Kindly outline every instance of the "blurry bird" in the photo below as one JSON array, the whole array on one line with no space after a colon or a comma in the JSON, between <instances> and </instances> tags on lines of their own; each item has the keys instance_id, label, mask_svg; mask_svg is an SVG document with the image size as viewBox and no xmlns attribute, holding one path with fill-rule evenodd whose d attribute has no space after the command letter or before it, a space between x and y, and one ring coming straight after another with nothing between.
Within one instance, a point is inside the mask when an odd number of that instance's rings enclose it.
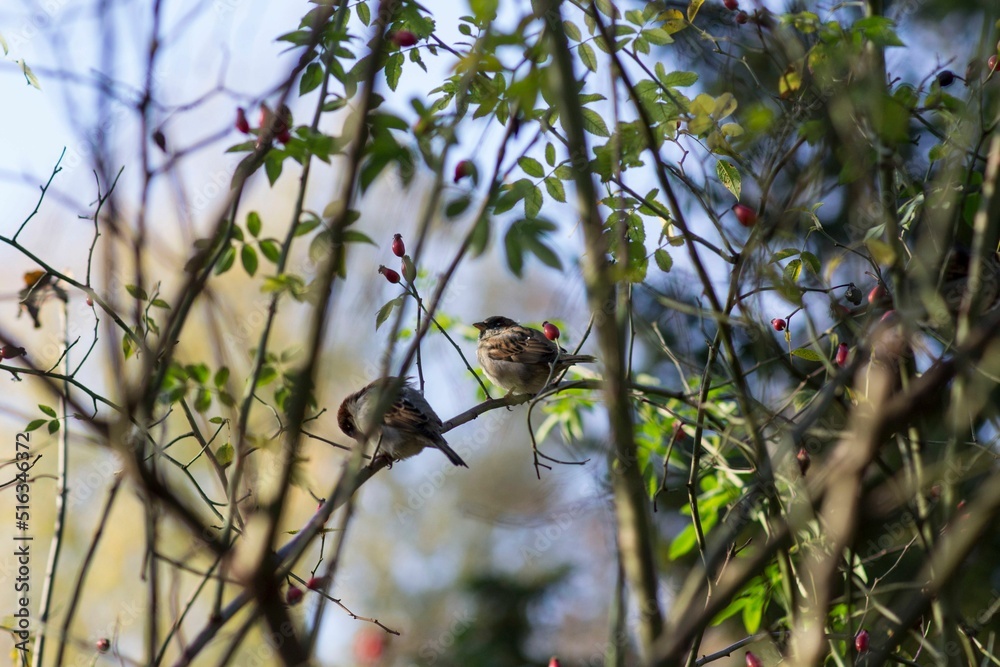
<instances>
[{"instance_id":1,"label":"blurry bird","mask_svg":"<svg viewBox=\"0 0 1000 667\"><path fill-rule=\"evenodd\" d=\"M367 439L375 443L377 450L395 460L401 460L415 455L427 447L440 449L455 466L469 467L441 436L442 421L420 393L409 384L409 379L404 380L395 398L377 423L373 420L382 392L391 390L398 377L385 377L374 381L345 399L338 410L338 422L341 429L346 435L363 444Z\"/></svg>"},{"instance_id":2,"label":"blurry bird","mask_svg":"<svg viewBox=\"0 0 1000 667\"><path fill-rule=\"evenodd\" d=\"M486 376L495 384L510 393L537 393L545 386L547 381L572 365L579 363L591 363L597 361L593 356L568 354L538 330L522 326L507 317L493 316L472 325L480 331L477 348L478 360Z\"/></svg>"}]
</instances>

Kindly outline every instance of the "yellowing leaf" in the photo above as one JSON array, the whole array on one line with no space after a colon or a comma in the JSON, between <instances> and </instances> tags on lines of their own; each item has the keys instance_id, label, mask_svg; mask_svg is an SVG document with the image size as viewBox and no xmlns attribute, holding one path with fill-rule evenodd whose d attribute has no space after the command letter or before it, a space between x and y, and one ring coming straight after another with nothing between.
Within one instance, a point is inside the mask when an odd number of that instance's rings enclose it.
<instances>
[{"instance_id":1,"label":"yellowing leaf","mask_svg":"<svg viewBox=\"0 0 1000 667\"><path fill-rule=\"evenodd\" d=\"M693 22L697 14L701 7L704 3L704 0L691 0L688 6L687 11L687 17L689 22Z\"/></svg>"},{"instance_id":2,"label":"yellowing leaf","mask_svg":"<svg viewBox=\"0 0 1000 667\"><path fill-rule=\"evenodd\" d=\"M878 239L870 239L865 243L874 260L881 265L891 265L895 262L896 254L893 248L889 244Z\"/></svg>"},{"instance_id":3,"label":"yellowing leaf","mask_svg":"<svg viewBox=\"0 0 1000 667\"><path fill-rule=\"evenodd\" d=\"M712 115L716 120L720 120L732 114L736 109L738 105L737 101L731 93L726 92L716 98Z\"/></svg>"},{"instance_id":4,"label":"yellowing leaf","mask_svg":"<svg viewBox=\"0 0 1000 667\"><path fill-rule=\"evenodd\" d=\"M702 93L697 96L692 102L690 106L690 113L697 116L702 115L711 115L715 108L715 98L708 94Z\"/></svg>"},{"instance_id":5,"label":"yellowing leaf","mask_svg":"<svg viewBox=\"0 0 1000 667\"><path fill-rule=\"evenodd\" d=\"M678 9L669 9L661 14L659 18L663 21L662 27L670 34L674 34L685 28L688 24L683 15Z\"/></svg>"},{"instance_id":6,"label":"yellowing leaf","mask_svg":"<svg viewBox=\"0 0 1000 667\"><path fill-rule=\"evenodd\" d=\"M779 81L779 93L782 98L786 98L798 90L801 86L802 81L801 76L795 65L790 65Z\"/></svg>"}]
</instances>

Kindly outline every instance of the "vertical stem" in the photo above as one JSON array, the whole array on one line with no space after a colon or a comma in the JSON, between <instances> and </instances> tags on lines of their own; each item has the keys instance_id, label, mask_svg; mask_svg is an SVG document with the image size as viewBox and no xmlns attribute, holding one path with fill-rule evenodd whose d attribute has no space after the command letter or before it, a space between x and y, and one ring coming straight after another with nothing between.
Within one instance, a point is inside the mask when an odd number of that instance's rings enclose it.
<instances>
[{"instance_id":1,"label":"vertical stem","mask_svg":"<svg viewBox=\"0 0 1000 667\"><path fill-rule=\"evenodd\" d=\"M652 654L652 644L662 631L662 616L657 597L657 583L651 522L645 489L637 461L631 410L625 378L624 311L620 306L616 286L607 257L608 249L598 205L597 191L590 172L583 126L583 115L576 93L572 56L562 22L559 0L549 0L538 4L551 42L553 65L549 70L551 87L560 107L560 118L567 138L586 248L584 272L590 310L595 316L595 329L605 369L603 394L608 416L613 450L611 474L615 503L620 558L640 612L639 619L640 652L644 661Z\"/></svg>"},{"instance_id":2,"label":"vertical stem","mask_svg":"<svg viewBox=\"0 0 1000 667\"><path fill-rule=\"evenodd\" d=\"M33 667L41 667L45 644L46 626L51 608L52 597L61 549L65 523L69 437L69 421L67 416L69 408L70 344L68 302L62 301L62 316L64 332L63 376L63 392L61 396L59 413L62 418L57 459L57 479L56 514L53 538L43 583L42 600L38 618L40 627L36 639L32 662Z\"/></svg>"}]
</instances>

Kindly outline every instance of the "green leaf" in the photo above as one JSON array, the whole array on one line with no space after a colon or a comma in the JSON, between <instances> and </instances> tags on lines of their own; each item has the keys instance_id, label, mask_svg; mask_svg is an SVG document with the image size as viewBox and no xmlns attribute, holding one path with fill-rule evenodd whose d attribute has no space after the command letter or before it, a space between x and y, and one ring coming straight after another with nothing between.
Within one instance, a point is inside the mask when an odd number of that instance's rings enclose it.
<instances>
[{"instance_id":1,"label":"green leaf","mask_svg":"<svg viewBox=\"0 0 1000 667\"><path fill-rule=\"evenodd\" d=\"M543 196L541 190L537 186L533 186L525 196L524 201L525 213L527 217L532 218L536 217L539 213L543 202Z\"/></svg>"},{"instance_id":2,"label":"green leaf","mask_svg":"<svg viewBox=\"0 0 1000 667\"><path fill-rule=\"evenodd\" d=\"M681 87L687 87L696 83L699 77L697 73L682 71L672 72L663 76L658 76L659 80L664 86L672 88Z\"/></svg>"},{"instance_id":3,"label":"green leaf","mask_svg":"<svg viewBox=\"0 0 1000 667\"><path fill-rule=\"evenodd\" d=\"M228 466L233 462L235 453L232 444L228 442L226 442L218 447L215 453L215 457L220 466L224 468Z\"/></svg>"},{"instance_id":4,"label":"green leaf","mask_svg":"<svg viewBox=\"0 0 1000 667\"><path fill-rule=\"evenodd\" d=\"M587 69L593 72L597 72L598 64L596 55L592 47L586 43L581 43L578 48L578 52L581 60Z\"/></svg>"},{"instance_id":5,"label":"green leaf","mask_svg":"<svg viewBox=\"0 0 1000 667\"><path fill-rule=\"evenodd\" d=\"M820 261L818 257L812 253L804 250L801 254L804 266L808 269L815 275L819 275L821 267Z\"/></svg>"},{"instance_id":6,"label":"green leaf","mask_svg":"<svg viewBox=\"0 0 1000 667\"><path fill-rule=\"evenodd\" d=\"M820 355L810 348L797 348L791 351L792 355L808 361L816 362L820 362L824 359Z\"/></svg>"},{"instance_id":7,"label":"green leaf","mask_svg":"<svg viewBox=\"0 0 1000 667\"><path fill-rule=\"evenodd\" d=\"M768 263L775 263L783 260L789 257L800 255L800 251L794 248L786 248L779 251L772 256Z\"/></svg>"},{"instance_id":8,"label":"green leaf","mask_svg":"<svg viewBox=\"0 0 1000 667\"><path fill-rule=\"evenodd\" d=\"M504 239L506 255L509 269L516 276L521 278L524 262L523 258L524 250L522 244L522 238L517 228L517 225L513 225L508 231Z\"/></svg>"},{"instance_id":9,"label":"green leaf","mask_svg":"<svg viewBox=\"0 0 1000 667\"><path fill-rule=\"evenodd\" d=\"M273 263L277 263L280 258L280 246L276 240L272 239L266 239L259 241L259 247L261 252L267 259Z\"/></svg>"},{"instance_id":10,"label":"green leaf","mask_svg":"<svg viewBox=\"0 0 1000 667\"><path fill-rule=\"evenodd\" d=\"M739 201L741 192L741 177L739 172L734 165L724 160L717 161L717 173L723 185L733 194L737 201Z\"/></svg>"},{"instance_id":11,"label":"green leaf","mask_svg":"<svg viewBox=\"0 0 1000 667\"><path fill-rule=\"evenodd\" d=\"M795 259L785 266L784 271L784 277L788 280L793 283L797 282L800 276L802 267L802 263L801 259Z\"/></svg>"},{"instance_id":12,"label":"green leaf","mask_svg":"<svg viewBox=\"0 0 1000 667\"><path fill-rule=\"evenodd\" d=\"M469 0L470 8L478 21L482 24L486 22L491 21L496 17L498 6L498 0Z\"/></svg>"},{"instance_id":13,"label":"green leaf","mask_svg":"<svg viewBox=\"0 0 1000 667\"><path fill-rule=\"evenodd\" d=\"M667 251L663 249L657 249L654 254L654 258L658 268L664 272L668 272L672 269L673 262L671 257Z\"/></svg>"},{"instance_id":14,"label":"green leaf","mask_svg":"<svg viewBox=\"0 0 1000 667\"><path fill-rule=\"evenodd\" d=\"M218 388L222 388L226 383L230 375L230 371L227 366L223 366L218 369L215 374L213 380L213 384Z\"/></svg>"},{"instance_id":15,"label":"green leaf","mask_svg":"<svg viewBox=\"0 0 1000 667\"><path fill-rule=\"evenodd\" d=\"M650 28L642 31L641 36L650 43L655 45L662 46L669 45L674 41L669 32L662 28Z\"/></svg>"},{"instance_id":16,"label":"green leaf","mask_svg":"<svg viewBox=\"0 0 1000 667\"><path fill-rule=\"evenodd\" d=\"M596 6L601 13L610 18L619 19L621 16L620 12L610 0L596 0Z\"/></svg>"},{"instance_id":17,"label":"green leaf","mask_svg":"<svg viewBox=\"0 0 1000 667\"><path fill-rule=\"evenodd\" d=\"M570 40L578 42L582 40L582 35L578 27L573 23L568 21L564 21L563 26L567 36Z\"/></svg>"},{"instance_id":18,"label":"green leaf","mask_svg":"<svg viewBox=\"0 0 1000 667\"><path fill-rule=\"evenodd\" d=\"M518 159L518 164L527 175L538 178L542 178L544 176L545 170L539 161L533 158L525 156Z\"/></svg>"},{"instance_id":19,"label":"green leaf","mask_svg":"<svg viewBox=\"0 0 1000 667\"><path fill-rule=\"evenodd\" d=\"M548 177L544 181L546 189L550 197L557 201L565 203L566 199L565 190L562 182L558 179L552 177Z\"/></svg>"},{"instance_id":20,"label":"green leaf","mask_svg":"<svg viewBox=\"0 0 1000 667\"><path fill-rule=\"evenodd\" d=\"M547 163L550 167L554 167L556 158L556 152L554 144L548 141L545 148L545 158Z\"/></svg>"},{"instance_id":21,"label":"green leaf","mask_svg":"<svg viewBox=\"0 0 1000 667\"><path fill-rule=\"evenodd\" d=\"M129 359L135 350L134 345L129 332L126 332L123 336L122 341L122 345L123 355L126 360Z\"/></svg>"},{"instance_id":22,"label":"green leaf","mask_svg":"<svg viewBox=\"0 0 1000 667\"><path fill-rule=\"evenodd\" d=\"M314 62L308 65L301 78L299 84L299 95L301 96L306 94L317 88L323 82L324 73L322 68L318 63Z\"/></svg>"},{"instance_id":23,"label":"green leaf","mask_svg":"<svg viewBox=\"0 0 1000 667\"><path fill-rule=\"evenodd\" d=\"M610 137L610 133L604 120L598 113L591 109L587 108L581 110L583 115L584 129L589 133L606 138Z\"/></svg>"},{"instance_id":24,"label":"green leaf","mask_svg":"<svg viewBox=\"0 0 1000 667\"><path fill-rule=\"evenodd\" d=\"M242 247L240 256L242 265L249 276L254 276L258 267L258 258L255 250L253 246L247 244Z\"/></svg>"},{"instance_id":25,"label":"green leaf","mask_svg":"<svg viewBox=\"0 0 1000 667\"><path fill-rule=\"evenodd\" d=\"M49 420L43 419L36 419L29 422L25 429L26 432L34 431L41 427L44 424Z\"/></svg>"},{"instance_id":26,"label":"green leaf","mask_svg":"<svg viewBox=\"0 0 1000 667\"><path fill-rule=\"evenodd\" d=\"M37 405L41 411L49 417L56 418L57 414L55 410L49 406L41 404Z\"/></svg>"},{"instance_id":27,"label":"green leaf","mask_svg":"<svg viewBox=\"0 0 1000 667\"><path fill-rule=\"evenodd\" d=\"M219 261L216 265L214 271L214 275L220 275L232 268L236 257L236 252L235 247L229 246L223 253Z\"/></svg>"},{"instance_id":28,"label":"green leaf","mask_svg":"<svg viewBox=\"0 0 1000 667\"><path fill-rule=\"evenodd\" d=\"M401 75L404 58L403 54L397 52L387 57L384 71L387 84L391 91L395 91Z\"/></svg>"},{"instance_id":29,"label":"green leaf","mask_svg":"<svg viewBox=\"0 0 1000 667\"><path fill-rule=\"evenodd\" d=\"M365 26L369 26L371 18L370 10L366 2L360 2L356 7L359 18Z\"/></svg>"},{"instance_id":30,"label":"green leaf","mask_svg":"<svg viewBox=\"0 0 1000 667\"><path fill-rule=\"evenodd\" d=\"M211 394L206 388L200 388L197 393L194 404L195 411L202 414L209 409L211 405Z\"/></svg>"},{"instance_id":31,"label":"green leaf","mask_svg":"<svg viewBox=\"0 0 1000 667\"><path fill-rule=\"evenodd\" d=\"M151 306L166 309L170 309L169 304L165 300L158 298L151 300Z\"/></svg>"},{"instance_id":32,"label":"green leaf","mask_svg":"<svg viewBox=\"0 0 1000 667\"><path fill-rule=\"evenodd\" d=\"M368 236L360 231L352 230L345 230L343 233L343 239L345 243L367 243L377 247L377 244Z\"/></svg>"},{"instance_id":33,"label":"green leaf","mask_svg":"<svg viewBox=\"0 0 1000 667\"><path fill-rule=\"evenodd\" d=\"M259 214L255 211L251 211L247 216L246 226L249 233L255 238L260 234L262 223Z\"/></svg>"},{"instance_id":34,"label":"green leaf","mask_svg":"<svg viewBox=\"0 0 1000 667\"><path fill-rule=\"evenodd\" d=\"M148 296L145 291L141 288L135 285L125 285L126 290L130 296L138 300L144 301L148 300Z\"/></svg>"},{"instance_id":35,"label":"green leaf","mask_svg":"<svg viewBox=\"0 0 1000 667\"><path fill-rule=\"evenodd\" d=\"M376 316L376 329L377 331L388 318L395 307L401 307L404 301L405 295L402 295L389 301L378 310Z\"/></svg>"},{"instance_id":36,"label":"green leaf","mask_svg":"<svg viewBox=\"0 0 1000 667\"><path fill-rule=\"evenodd\" d=\"M268 178L269 184L273 186L282 173L284 155L283 151L272 149L265 157L264 162L265 172Z\"/></svg>"},{"instance_id":37,"label":"green leaf","mask_svg":"<svg viewBox=\"0 0 1000 667\"><path fill-rule=\"evenodd\" d=\"M54 434L58 432L60 428L60 420L50 420L47 429L49 434Z\"/></svg>"},{"instance_id":38,"label":"green leaf","mask_svg":"<svg viewBox=\"0 0 1000 667\"><path fill-rule=\"evenodd\" d=\"M447 203L445 209L445 215L450 218L454 218L466 211L471 203L471 198L465 194Z\"/></svg>"}]
</instances>

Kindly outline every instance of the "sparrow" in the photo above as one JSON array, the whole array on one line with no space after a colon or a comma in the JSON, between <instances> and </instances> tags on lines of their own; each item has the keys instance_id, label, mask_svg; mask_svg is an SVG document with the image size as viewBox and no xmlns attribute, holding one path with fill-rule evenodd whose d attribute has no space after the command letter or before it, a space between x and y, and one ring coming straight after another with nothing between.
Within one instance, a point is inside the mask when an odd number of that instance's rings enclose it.
<instances>
[{"instance_id":1,"label":"sparrow","mask_svg":"<svg viewBox=\"0 0 1000 667\"><path fill-rule=\"evenodd\" d=\"M496 385L512 393L537 393L545 386L547 381L574 364L596 362L594 356L569 354L538 330L522 326L507 317L493 316L472 325L480 331L477 348L478 360L486 376Z\"/></svg>"},{"instance_id":2,"label":"sparrow","mask_svg":"<svg viewBox=\"0 0 1000 667\"><path fill-rule=\"evenodd\" d=\"M385 377L372 382L343 400L338 412L338 422L341 429L346 435L363 444L368 440L375 442L377 450L395 460L401 460L415 455L427 447L440 449L455 466L469 467L441 436L442 421L427 402L420 392L411 386L409 377L404 380L396 396L378 423L373 423L373 414L376 410L382 392L390 389L399 379L395 377Z\"/></svg>"}]
</instances>

